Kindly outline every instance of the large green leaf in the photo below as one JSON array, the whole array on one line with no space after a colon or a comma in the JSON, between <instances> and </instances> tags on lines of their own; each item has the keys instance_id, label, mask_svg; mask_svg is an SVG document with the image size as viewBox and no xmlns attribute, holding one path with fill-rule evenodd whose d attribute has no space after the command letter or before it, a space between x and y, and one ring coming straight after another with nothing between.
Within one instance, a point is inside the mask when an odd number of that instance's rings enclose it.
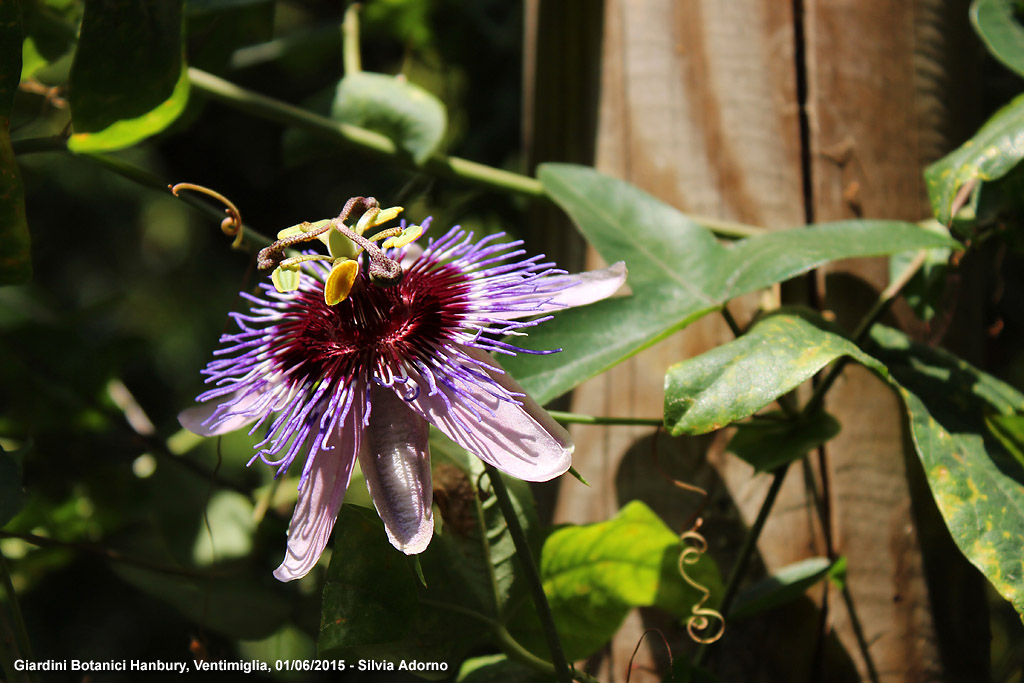
<instances>
[{"instance_id":1,"label":"large green leaf","mask_svg":"<svg viewBox=\"0 0 1024 683\"><path fill-rule=\"evenodd\" d=\"M335 528L335 543L323 596L321 632L318 647L320 654L334 656L354 648L404 641L417 615L415 576L405 557L391 546L383 532L383 527L373 510L346 504L339 514Z\"/></svg>"},{"instance_id":2,"label":"large green leaf","mask_svg":"<svg viewBox=\"0 0 1024 683\"><path fill-rule=\"evenodd\" d=\"M34 77L40 70L66 56L74 47L77 37L77 29L81 16L81 7L76 3L57 3L45 0L35 0L22 5L22 20L25 37L22 49L23 61L21 71L22 80Z\"/></svg>"},{"instance_id":3,"label":"large green leaf","mask_svg":"<svg viewBox=\"0 0 1024 683\"><path fill-rule=\"evenodd\" d=\"M186 4L186 27L189 38L188 65L213 73L222 73L228 68L243 68L267 60L267 41L272 41L275 9L275 2L271 0L189 0Z\"/></svg>"},{"instance_id":4,"label":"large green leaf","mask_svg":"<svg viewBox=\"0 0 1024 683\"><path fill-rule=\"evenodd\" d=\"M949 224L953 217L952 205L958 193L966 183L979 181L987 183L1003 178L1019 163L1024 154L1024 94L1016 98L993 115L972 138L951 153L926 168L924 175L933 211L940 224ZM971 191L971 206L976 207L981 188L980 184Z\"/></svg>"},{"instance_id":5,"label":"large green leaf","mask_svg":"<svg viewBox=\"0 0 1024 683\"><path fill-rule=\"evenodd\" d=\"M780 313L761 320L743 336L669 368L665 382L665 425L672 435L707 433L747 417L798 386L839 357L848 356L884 375L886 369L847 339L816 324L814 320L790 313Z\"/></svg>"},{"instance_id":6,"label":"large green leaf","mask_svg":"<svg viewBox=\"0 0 1024 683\"><path fill-rule=\"evenodd\" d=\"M540 564L542 580L567 657L572 660L587 657L606 643L618 628L630 609L640 606L657 606L679 616L687 616L702 596L681 577L678 565L683 543L647 505L634 500L622 508L614 519L594 524L564 527L553 532L544 543ZM716 564L705 554L696 564L687 567L687 575L711 591L711 604L720 598L722 585ZM545 652L538 629L522 628L513 631L520 641L539 652Z\"/></svg>"},{"instance_id":7,"label":"large green leaf","mask_svg":"<svg viewBox=\"0 0 1024 683\"><path fill-rule=\"evenodd\" d=\"M900 332L876 324L872 331L873 354L888 366L893 383L906 404L913 441L938 508L959 550L981 571L1003 597L1010 601L1020 614L1024 609L1024 466L989 429L985 421L995 416L1007 416L1024 411L1024 394L943 351L914 343Z\"/></svg>"},{"instance_id":8,"label":"large green leaf","mask_svg":"<svg viewBox=\"0 0 1024 683\"><path fill-rule=\"evenodd\" d=\"M1024 77L1024 31L1020 19L1020 3L1015 0L974 0L970 10L970 19L976 31L992 55L1007 67Z\"/></svg>"},{"instance_id":9,"label":"large green leaf","mask_svg":"<svg viewBox=\"0 0 1024 683\"><path fill-rule=\"evenodd\" d=\"M179 116L187 103L189 82L183 56L182 0L168 0L152 3L142 3L131 0L87 0L78 45L70 75L69 97L74 133L68 143L69 149L78 152L97 152L127 147L163 130Z\"/></svg>"},{"instance_id":10,"label":"large green leaf","mask_svg":"<svg viewBox=\"0 0 1024 683\"><path fill-rule=\"evenodd\" d=\"M113 571L123 579L146 593L166 602L203 627L232 638L251 640L267 637L281 627L290 612L290 604L281 593L270 590L255 579L241 574L225 578L192 578L162 573L125 564L112 564Z\"/></svg>"},{"instance_id":11,"label":"large green leaf","mask_svg":"<svg viewBox=\"0 0 1024 683\"><path fill-rule=\"evenodd\" d=\"M945 247L926 250L924 262L902 289L901 294L917 316L926 321L931 320L943 305L943 297L946 291L947 277L952 249ZM918 252L905 252L894 255L890 258L889 278L894 279L907 268L916 256ZM934 221L926 224L925 228L947 233L946 228Z\"/></svg>"},{"instance_id":12,"label":"large green leaf","mask_svg":"<svg viewBox=\"0 0 1024 683\"><path fill-rule=\"evenodd\" d=\"M447 116L445 107L438 99L425 90L401 77L365 72L357 72L345 76L339 83L332 110L332 118L382 133L392 139L398 147L409 154L418 164L422 164L438 150L446 132Z\"/></svg>"},{"instance_id":13,"label":"large green leaf","mask_svg":"<svg viewBox=\"0 0 1024 683\"><path fill-rule=\"evenodd\" d=\"M452 672L469 651L490 635L483 623L503 624L526 598L518 581L514 547L489 486L480 462L435 433L430 441L436 500L444 499L441 518L434 520L438 530L427 550L418 557L425 585L418 581L411 560L391 546L374 511L346 504L336 525L335 546L324 592L322 625L318 647L322 656L349 658L371 657L393 661L413 659L447 662ZM529 536L536 534L536 518L527 484L505 479L520 519Z\"/></svg>"},{"instance_id":14,"label":"large green leaf","mask_svg":"<svg viewBox=\"0 0 1024 683\"><path fill-rule=\"evenodd\" d=\"M29 246L29 235L24 206L24 191L15 157L11 146L10 129L10 115L21 74L22 56L22 33L19 15L19 6L17 0L0 0L0 285L17 284L29 281L32 273Z\"/></svg>"},{"instance_id":15,"label":"large green leaf","mask_svg":"<svg viewBox=\"0 0 1024 683\"><path fill-rule=\"evenodd\" d=\"M251 554L256 523L254 517L254 507L250 498L235 491L221 490L211 496L205 510L204 523L195 540L192 560L198 566L206 566L232 559L243 558Z\"/></svg>"},{"instance_id":16,"label":"large green leaf","mask_svg":"<svg viewBox=\"0 0 1024 683\"><path fill-rule=\"evenodd\" d=\"M990 415L986 421L991 433L999 439L1007 449L1024 466L1024 415L1015 414L1011 415Z\"/></svg>"},{"instance_id":17,"label":"large green leaf","mask_svg":"<svg viewBox=\"0 0 1024 683\"><path fill-rule=\"evenodd\" d=\"M728 616L731 619L740 619L775 608L804 596L808 589L823 579L845 571L846 562L844 557L831 562L826 557L814 557L785 566L769 577L752 585L739 594Z\"/></svg>"},{"instance_id":18,"label":"large green leaf","mask_svg":"<svg viewBox=\"0 0 1024 683\"><path fill-rule=\"evenodd\" d=\"M563 164L543 164L538 175L549 195L569 214L587 239L608 262L626 261L633 296L602 301L583 308L558 313L554 319L532 330L528 338L516 341L531 349L564 349L562 354L509 358L503 362L534 396L543 403L575 387L578 383L601 372L740 295L798 275L830 260L893 253L912 249L956 245L951 239L924 230L913 224L896 221L848 221L770 233L726 246L718 243L711 232L683 214L627 183L601 174L589 168Z\"/></svg>"},{"instance_id":19,"label":"large green leaf","mask_svg":"<svg viewBox=\"0 0 1024 683\"><path fill-rule=\"evenodd\" d=\"M798 420L786 419L782 413L771 413L765 417L736 425L736 432L727 445L727 450L738 456L760 472L773 470L780 466L798 459L838 435L842 426L836 419L823 411L817 411L812 415Z\"/></svg>"}]
</instances>

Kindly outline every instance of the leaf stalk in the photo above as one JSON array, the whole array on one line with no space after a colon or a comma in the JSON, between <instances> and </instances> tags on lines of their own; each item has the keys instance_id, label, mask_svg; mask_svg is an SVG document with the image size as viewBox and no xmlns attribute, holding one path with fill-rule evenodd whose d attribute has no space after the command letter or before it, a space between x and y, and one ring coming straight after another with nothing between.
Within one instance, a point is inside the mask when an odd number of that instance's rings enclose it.
<instances>
[{"instance_id":1,"label":"leaf stalk","mask_svg":"<svg viewBox=\"0 0 1024 683\"><path fill-rule=\"evenodd\" d=\"M534 557L525 534L517 516L508 490L497 469L489 464L485 464L485 469L505 520L516 550L516 554L523 569L525 581L534 603L548 644L557 680L561 683L571 683L573 670L570 668L562 647Z\"/></svg>"}]
</instances>

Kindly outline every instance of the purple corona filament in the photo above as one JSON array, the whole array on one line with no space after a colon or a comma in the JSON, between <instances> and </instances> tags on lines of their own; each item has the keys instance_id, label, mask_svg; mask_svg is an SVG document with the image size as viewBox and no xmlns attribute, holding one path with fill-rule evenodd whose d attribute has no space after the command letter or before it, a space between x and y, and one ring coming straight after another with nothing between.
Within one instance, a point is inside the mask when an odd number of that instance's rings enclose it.
<instances>
[{"instance_id":1,"label":"purple corona filament","mask_svg":"<svg viewBox=\"0 0 1024 683\"><path fill-rule=\"evenodd\" d=\"M247 426L264 434L253 457L286 472L296 459L302 460L298 500L290 527L286 558L274 575L285 581L302 577L314 566L328 540L357 458L392 545L408 554L423 552L433 535L432 494L427 425L431 423L461 446L505 473L529 481L548 481L569 469L572 439L497 363L491 354L546 353L523 349L507 341L550 318L546 313L603 299L617 290L627 277L624 265L572 276L537 256L526 257L519 241L501 243L502 234L474 241L472 234L455 227L423 249L416 246L384 250L385 256L403 265L404 277L394 286L376 286L362 268L347 298L332 307L325 302L324 283L331 269L320 260L303 263L305 274L296 290L282 293L264 282L258 295L241 294L250 304L249 311L230 314L239 330L221 337L221 345L203 372L210 387L197 398L202 404L181 414L181 424L201 435L221 434Z\"/></svg>"}]
</instances>

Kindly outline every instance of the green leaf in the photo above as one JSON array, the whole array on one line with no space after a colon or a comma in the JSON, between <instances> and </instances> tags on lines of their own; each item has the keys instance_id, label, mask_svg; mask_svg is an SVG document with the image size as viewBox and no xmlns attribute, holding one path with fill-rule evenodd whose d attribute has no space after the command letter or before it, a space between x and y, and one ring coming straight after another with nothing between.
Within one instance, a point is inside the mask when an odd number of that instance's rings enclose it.
<instances>
[{"instance_id":1,"label":"green leaf","mask_svg":"<svg viewBox=\"0 0 1024 683\"><path fill-rule=\"evenodd\" d=\"M190 38L188 56L190 65L212 73L222 73L227 69L245 68L254 64L265 61L266 42L274 38L273 28L276 3L272 0L188 0L185 7L187 34Z\"/></svg>"},{"instance_id":2,"label":"green leaf","mask_svg":"<svg viewBox=\"0 0 1024 683\"><path fill-rule=\"evenodd\" d=\"M189 81L183 57L182 0L167 0L155 3L140 3L129 0L87 0L79 42L70 74L69 97L74 133L68 141L68 148L76 152L93 152L114 150L132 145L163 130L181 114L188 100Z\"/></svg>"},{"instance_id":3,"label":"green leaf","mask_svg":"<svg viewBox=\"0 0 1024 683\"><path fill-rule=\"evenodd\" d=\"M946 287L949 260L952 253L952 249L943 247L925 250L925 261L900 292L911 308L919 318L926 321L931 320L939 310ZM919 252L903 252L891 256L889 266L890 279L894 279L907 268ZM934 221L928 229L946 233L946 229Z\"/></svg>"},{"instance_id":4,"label":"green leaf","mask_svg":"<svg viewBox=\"0 0 1024 683\"><path fill-rule=\"evenodd\" d=\"M914 343L898 331L877 324L870 335L877 346L873 354L889 367L892 382L903 399L908 412L912 438L938 509L960 551L980 570L1002 596L1011 602L1019 613L1024 613L1024 566L1021 549L1024 545L1024 466L989 429L985 421L995 416L1010 416L1024 411L1024 394L946 352Z\"/></svg>"},{"instance_id":5,"label":"green leaf","mask_svg":"<svg viewBox=\"0 0 1024 683\"><path fill-rule=\"evenodd\" d=\"M740 338L670 367L665 380L665 424L671 435L707 433L747 417L798 386L839 357L848 356L885 376L886 369L850 341L798 315L781 313L764 318Z\"/></svg>"},{"instance_id":6,"label":"green leaf","mask_svg":"<svg viewBox=\"0 0 1024 683\"><path fill-rule=\"evenodd\" d=\"M77 36L77 28L80 16L77 7L51 7L48 3L35 1L24 3L22 17L25 39L22 47L23 61L21 76L22 80L35 76L40 70L67 55L74 47Z\"/></svg>"},{"instance_id":7,"label":"green leaf","mask_svg":"<svg viewBox=\"0 0 1024 683\"><path fill-rule=\"evenodd\" d=\"M444 497L447 501L442 509L441 521L444 525L430 546L438 552L423 554L425 570L445 574L451 589L461 603L479 612L501 619L519 604L529 600L520 581L515 546L507 530L507 524L492 493L482 461L468 453L432 428L430 446L436 499ZM503 476L519 521L535 553L539 553L542 538L530 486L526 482Z\"/></svg>"},{"instance_id":8,"label":"green leaf","mask_svg":"<svg viewBox=\"0 0 1024 683\"><path fill-rule=\"evenodd\" d=\"M239 659L254 659L269 663L281 660L312 660L316 658L316 647L313 638L304 631L289 623L267 638L253 641L239 641L238 646ZM306 681L310 678L308 672L292 670L290 671L274 671L273 679L279 681Z\"/></svg>"},{"instance_id":9,"label":"green leaf","mask_svg":"<svg viewBox=\"0 0 1024 683\"><path fill-rule=\"evenodd\" d=\"M240 574L225 578L190 578L171 575L123 564L115 564L111 567L120 577L140 590L169 604L202 627L232 638L251 640L268 637L280 628L289 614L291 605L280 593L269 590L256 579Z\"/></svg>"},{"instance_id":10,"label":"green leaf","mask_svg":"<svg viewBox=\"0 0 1024 683\"><path fill-rule=\"evenodd\" d=\"M270 0L189 0L188 5L188 12L197 14L219 12L232 9L248 7L254 5L265 5Z\"/></svg>"},{"instance_id":11,"label":"green leaf","mask_svg":"<svg viewBox=\"0 0 1024 683\"><path fill-rule=\"evenodd\" d=\"M803 420L786 420L782 413L769 413L756 420L736 425L736 432L725 448L751 465L759 472L772 471L780 466L798 459L838 435L841 428L840 424L833 416L821 411Z\"/></svg>"},{"instance_id":12,"label":"green leaf","mask_svg":"<svg viewBox=\"0 0 1024 683\"><path fill-rule=\"evenodd\" d=\"M19 6L17 0L0 0L0 285L21 284L31 279L32 273L29 235L24 206L24 191L10 139L10 117L21 73L22 63L22 33L19 15Z\"/></svg>"},{"instance_id":13,"label":"green leaf","mask_svg":"<svg viewBox=\"0 0 1024 683\"><path fill-rule=\"evenodd\" d=\"M435 535L428 549L418 556L426 585L417 579L410 559L390 546L382 524L373 511L346 504L336 525L335 546L324 592L322 628L318 647L321 656L357 658L370 657L393 661L413 659L448 662L450 673L490 632L481 624L502 623L527 599L517 577L515 551L504 519L490 494L481 462L434 432L430 438L435 496L443 514L435 518ZM537 523L527 484L505 478L526 534L535 536Z\"/></svg>"},{"instance_id":14,"label":"green leaf","mask_svg":"<svg viewBox=\"0 0 1024 683\"><path fill-rule=\"evenodd\" d=\"M4 526L19 513L25 503L25 494L22 488L19 464L11 453L6 452L0 446L0 527Z\"/></svg>"},{"instance_id":15,"label":"green leaf","mask_svg":"<svg viewBox=\"0 0 1024 683\"><path fill-rule=\"evenodd\" d=\"M33 76L34 74L47 65L47 61L39 52L32 37L26 37L23 43L21 79L23 81Z\"/></svg>"},{"instance_id":16,"label":"green leaf","mask_svg":"<svg viewBox=\"0 0 1024 683\"><path fill-rule=\"evenodd\" d=\"M633 501L622 508L614 519L594 524L564 527L553 532L544 543L540 563L542 580L567 657L571 660L583 658L595 652L614 634L630 609L639 606L657 606L679 616L688 616L692 607L702 596L680 576L678 565L683 543L648 506L639 501ZM687 567L688 575L711 591L711 601L717 600L721 594L721 583L716 564L705 554L696 564ZM537 642L540 636L527 634L520 640L540 652L547 652Z\"/></svg>"},{"instance_id":17,"label":"green leaf","mask_svg":"<svg viewBox=\"0 0 1024 683\"><path fill-rule=\"evenodd\" d=\"M830 576L836 567L840 566L840 559L833 563L824 557L815 557L794 563L780 569L773 575L752 585L739 594L733 607L728 616L729 619L741 619L764 612L803 597L808 589L822 580Z\"/></svg>"},{"instance_id":18,"label":"green leaf","mask_svg":"<svg viewBox=\"0 0 1024 683\"><path fill-rule=\"evenodd\" d=\"M578 383L609 368L740 295L796 276L830 260L892 253L927 247L956 246L951 239L930 233L913 224L896 221L846 221L770 233L725 246L717 242L712 233L683 214L633 186L585 167L562 164L543 164L538 175L549 195L571 216L583 234L607 262L626 261L633 296L600 301L589 306L557 313L554 319L531 330L529 337L515 340L530 349L564 349L562 354L511 357L502 362L542 404L571 389Z\"/></svg>"},{"instance_id":19,"label":"green leaf","mask_svg":"<svg viewBox=\"0 0 1024 683\"><path fill-rule=\"evenodd\" d=\"M375 511L353 505L344 505L336 523L335 544L324 590L322 619L318 650L321 656L340 656L351 648L402 641L417 617L415 580L405 556L392 547L383 532L383 527Z\"/></svg>"},{"instance_id":20,"label":"green leaf","mask_svg":"<svg viewBox=\"0 0 1024 683\"><path fill-rule=\"evenodd\" d=\"M430 93L403 78L374 73L359 72L346 75L339 83L332 110L332 117L341 121L373 130L388 136L418 164L422 164L436 152L442 143L447 127L447 116L445 106Z\"/></svg>"},{"instance_id":21,"label":"green leaf","mask_svg":"<svg viewBox=\"0 0 1024 683\"><path fill-rule=\"evenodd\" d=\"M253 514L253 504L248 497L234 491L222 490L213 495L206 508L205 521L197 535L193 551L193 560L197 566L205 566L231 559L241 558L250 554L256 525Z\"/></svg>"},{"instance_id":22,"label":"green leaf","mask_svg":"<svg viewBox=\"0 0 1024 683\"><path fill-rule=\"evenodd\" d=\"M1024 466L1024 415L1012 414L1014 415L991 415L986 418L986 423L990 431L1019 462Z\"/></svg>"},{"instance_id":23,"label":"green leaf","mask_svg":"<svg viewBox=\"0 0 1024 683\"><path fill-rule=\"evenodd\" d=\"M1004 177L1015 167L1024 155L1024 95L1020 95L1002 108L988 120L974 136L953 152L927 167L924 175L933 211L938 221L943 224L950 224L952 217L952 205L957 194L966 183L977 181L988 183ZM976 207L981 184L972 190L971 206Z\"/></svg>"},{"instance_id":24,"label":"green leaf","mask_svg":"<svg viewBox=\"0 0 1024 683\"><path fill-rule=\"evenodd\" d=\"M506 655L500 654L474 657L466 660L462 665L456 678L457 683L542 683L548 681L548 677L525 665L508 659Z\"/></svg>"},{"instance_id":25,"label":"green leaf","mask_svg":"<svg viewBox=\"0 0 1024 683\"><path fill-rule=\"evenodd\" d=\"M1021 24L1019 15L1020 3L1015 0L975 0L970 7L970 18L975 30L991 54L1004 65L1019 75L1024 76L1024 28Z\"/></svg>"}]
</instances>

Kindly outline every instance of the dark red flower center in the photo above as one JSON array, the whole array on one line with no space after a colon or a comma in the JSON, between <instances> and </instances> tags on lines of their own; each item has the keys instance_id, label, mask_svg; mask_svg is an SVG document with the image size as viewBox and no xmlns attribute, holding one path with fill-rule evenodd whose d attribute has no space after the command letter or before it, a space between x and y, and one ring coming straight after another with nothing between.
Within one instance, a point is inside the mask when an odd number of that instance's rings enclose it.
<instances>
[{"instance_id":1,"label":"dark red flower center","mask_svg":"<svg viewBox=\"0 0 1024 683\"><path fill-rule=\"evenodd\" d=\"M313 291L298 290L285 310L283 320L277 325L278 357L282 369L301 367L294 379L311 379L315 381L328 376L353 378L360 374L367 376L381 364L395 366L402 360L425 359L440 344L454 339L461 315L468 307L465 296L470 280L458 269L449 265L438 265L411 268L397 286L384 287L372 284L364 274L360 275L348 298L333 307L324 302L323 285L318 279Z\"/></svg>"}]
</instances>

